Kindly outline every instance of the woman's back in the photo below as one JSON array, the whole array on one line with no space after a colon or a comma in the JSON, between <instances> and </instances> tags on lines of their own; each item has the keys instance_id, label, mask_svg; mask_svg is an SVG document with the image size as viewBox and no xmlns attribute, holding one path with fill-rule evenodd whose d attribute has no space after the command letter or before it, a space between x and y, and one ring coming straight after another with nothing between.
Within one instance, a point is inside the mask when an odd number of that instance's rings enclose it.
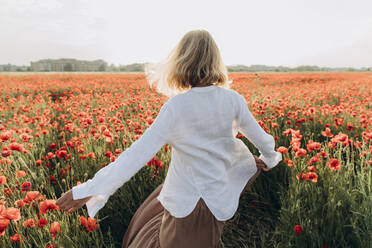
<instances>
[{"instance_id":1,"label":"woman's back","mask_svg":"<svg viewBox=\"0 0 372 248\"><path fill-rule=\"evenodd\" d=\"M240 94L232 90L213 85L205 87L194 87L185 93L173 97L166 103L173 119L169 126L170 138L169 142L172 146L172 159L164 185L158 199L171 214L176 217L185 217L192 211L201 196L211 211L218 220L226 220L232 217L237 209L240 194L249 179L256 173L257 169L253 155L241 140L235 138L239 129L245 128L242 132L253 138L252 142L255 143L265 151L269 151L272 147L265 145L274 145L274 139L263 131L254 119L248 119L255 122L248 125L252 130L247 129L247 119L239 116L241 114L247 114L248 109ZM261 135L262 140L256 140L254 135L250 135L253 131ZM274 156L281 160L281 154L272 150Z\"/></svg>"},{"instance_id":2,"label":"woman's back","mask_svg":"<svg viewBox=\"0 0 372 248\"><path fill-rule=\"evenodd\" d=\"M181 153L193 164L193 169L198 171L207 179L215 180L228 170L234 157L231 153L232 146L235 146L237 141L242 142L235 138L236 134L232 128L235 117L237 99L234 91L225 89L214 85L206 87L193 87L187 92L174 97L171 102L175 110L175 120L173 124L176 132L173 134L171 143L176 153Z\"/></svg>"}]
</instances>

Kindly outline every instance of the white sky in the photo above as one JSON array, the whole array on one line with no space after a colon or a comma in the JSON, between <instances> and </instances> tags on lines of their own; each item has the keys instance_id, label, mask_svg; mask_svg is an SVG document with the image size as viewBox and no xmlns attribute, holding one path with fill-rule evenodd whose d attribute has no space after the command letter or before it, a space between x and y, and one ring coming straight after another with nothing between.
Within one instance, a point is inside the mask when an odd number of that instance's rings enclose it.
<instances>
[{"instance_id":1,"label":"white sky","mask_svg":"<svg viewBox=\"0 0 372 248\"><path fill-rule=\"evenodd\" d=\"M185 33L193 29L207 29L218 43L225 64L257 64L295 66L304 64L323 66L350 66L357 67L372 66L372 0L258 0L252 1L186 0L182 1L172 0L116 0L0 0L0 64L29 65L30 61L49 58L103 59L109 63L124 64L147 62L156 62L166 57L171 50Z\"/></svg>"}]
</instances>

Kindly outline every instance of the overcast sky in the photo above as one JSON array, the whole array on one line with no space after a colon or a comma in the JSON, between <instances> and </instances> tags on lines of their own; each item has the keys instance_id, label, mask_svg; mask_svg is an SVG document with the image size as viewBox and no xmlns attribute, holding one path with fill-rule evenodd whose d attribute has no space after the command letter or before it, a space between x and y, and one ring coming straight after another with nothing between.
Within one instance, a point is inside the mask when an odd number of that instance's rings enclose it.
<instances>
[{"instance_id":1,"label":"overcast sky","mask_svg":"<svg viewBox=\"0 0 372 248\"><path fill-rule=\"evenodd\" d=\"M109 63L120 64L155 62L164 59L186 32L195 29L207 29L218 43L224 62L228 65L241 64L249 65L254 64L293 66L306 64L331 67L342 66L363 67L372 65L372 0L244 0L240 1L198 0L148 0L99 0L0 0L0 64L29 65L30 61L49 58L73 58L90 60L103 59Z\"/></svg>"}]
</instances>

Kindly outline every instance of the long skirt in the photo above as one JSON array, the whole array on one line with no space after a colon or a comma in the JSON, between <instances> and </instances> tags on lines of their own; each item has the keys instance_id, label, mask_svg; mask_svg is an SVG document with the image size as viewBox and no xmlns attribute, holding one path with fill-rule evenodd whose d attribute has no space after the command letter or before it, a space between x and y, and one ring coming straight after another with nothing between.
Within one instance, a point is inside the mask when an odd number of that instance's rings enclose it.
<instances>
[{"instance_id":1,"label":"long skirt","mask_svg":"<svg viewBox=\"0 0 372 248\"><path fill-rule=\"evenodd\" d=\"M188 216L181 218L177 218L171 215L161 204L156 198L159 194L164 184L160 184L147 198L141 205L134 214L123 238L122 248L212 248L220 248L220 242L223 229L226 222L217 220L207 206L201 197L193 210ZM256 173L250 178L242 192L241 195L246 191L261 172L261 168L256 165L258 169Z\"/></svg>"}]
</instances>

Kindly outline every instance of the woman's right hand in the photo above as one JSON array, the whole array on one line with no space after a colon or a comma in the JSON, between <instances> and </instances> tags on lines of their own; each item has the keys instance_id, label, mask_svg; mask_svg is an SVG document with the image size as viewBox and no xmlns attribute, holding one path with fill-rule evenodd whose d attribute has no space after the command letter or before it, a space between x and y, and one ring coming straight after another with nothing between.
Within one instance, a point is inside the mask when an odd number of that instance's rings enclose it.
<instances>
[{"instance_id":1,"label":"woman's right hand","mask_svg":"<svg viewBox=\"0 0 372 248\"><path fill-rule=\"evenodd\" d=\"M257 166L261 169L265 171L268 171L272 169L270 168L268 168L266 164L260 159L256 156L254 155L253 155L255 159Z\"/></svg>"}]
</instances>

